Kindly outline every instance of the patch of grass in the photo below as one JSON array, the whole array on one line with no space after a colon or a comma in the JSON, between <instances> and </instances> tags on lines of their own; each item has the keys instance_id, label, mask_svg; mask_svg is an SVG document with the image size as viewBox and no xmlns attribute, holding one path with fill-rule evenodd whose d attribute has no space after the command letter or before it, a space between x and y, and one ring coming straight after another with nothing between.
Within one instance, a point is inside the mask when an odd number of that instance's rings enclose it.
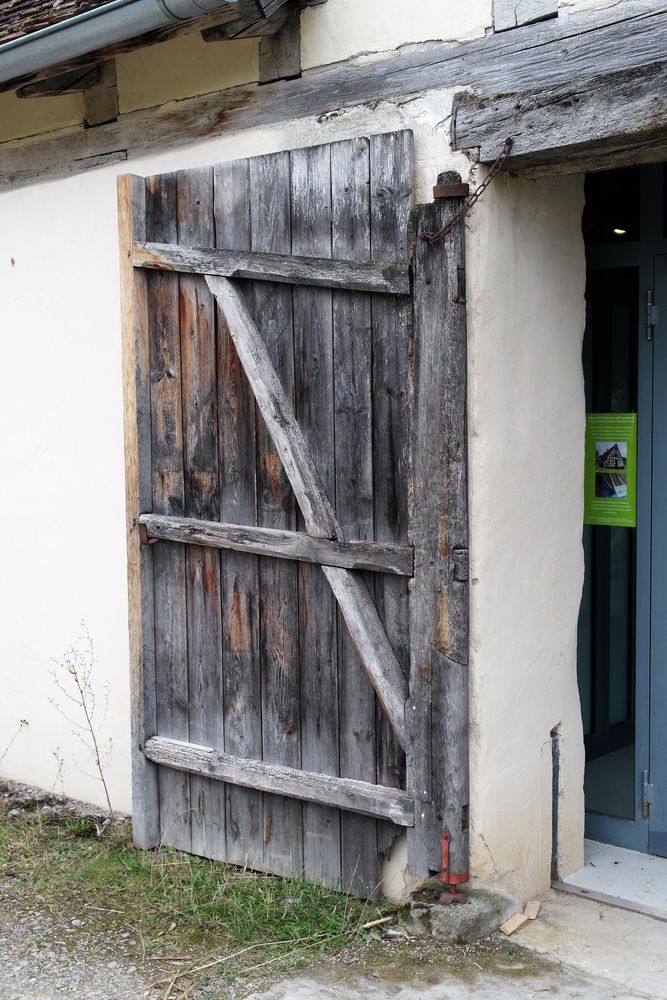
<instances>
[{"instance_id":1,"label":"patch of grass","mask_svg":"<svg viewBox=\"0 0 667 1000\"><path fill-rule=\"evenodd\" d=\"M243 975L244 969L256 969L269 963L272 970L283 971L367 941L365 924L389 913L391 909L296 879L267 876L167 849L145 852L133 849L129 824L117 822L101 832L93 818L47 818L38 810L10 816L0 803L0 877L12 875L14 894L29 904L31 898L81 917L82 910L89 928L91 921L133 931L141 944L141 957L186 956L192 959L187 969L189 975L216 959L215 973Z\"/></svg>"}]
</instances>

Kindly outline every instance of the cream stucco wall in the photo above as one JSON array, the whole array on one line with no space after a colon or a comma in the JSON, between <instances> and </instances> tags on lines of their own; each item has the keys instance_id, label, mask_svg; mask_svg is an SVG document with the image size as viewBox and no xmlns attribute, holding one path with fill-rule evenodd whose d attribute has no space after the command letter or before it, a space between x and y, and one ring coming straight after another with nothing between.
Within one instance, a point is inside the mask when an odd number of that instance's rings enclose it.
<instances>
[{"instance_id":1,"label":"cream stucco wall","mask_svg":"<svg viewBox=\"0 0 667 1000\"><path fill-rule=\"evenodd\" d=\"M450 92L435 91L404 102L350 109L321 121L315 118L232 134L165 153L0 195L0 286L7 379L0 401L0 447L9 488L2 493L0 516L12 528L5 540L0 588L0 632L4 638L0 670L0 757L22 718L29 720L0 765L1 773L51 788L57 776L56 751L64 758L64 786L70 794L101 803L101 793L68 723L53 709L52 661L78 636L83 618L96 642L98 687L109 681L112 696L105 730L116 746L108 773L115 807L130 810L128 686L119 292L115 184L119 172L154 173L407 126L415 132L418 199L429 200L438 171L454 168L468 177L470 162L448 148ZM532 182L501 178L493 185L468 221L471 555L471 774L472 870L475 877L526 897L548 885L551 845L551 730L558 726L562 745L560 844L562 872L576 868L581 860L583 752L576 682L575 632L582 573L580 533L584 403L580 356L583 315L584 260L580 229L583 184L578 179ZM459 37L483 33L491 2L422 4L399 27L391 17L379 25L365 0L358 37L349 27L363 0L333 0L304 12L304 54L315 64L431 37ZM220 48L187 37L119 60L121 107L130 109L256 76L256 43L228 43ZM213 60L195 67L201 48L236 53L219 75Z\"/></svg>"},{"instance_id":2,"label":"cream stucco wall","mask_svg":"<svg viewBox=\"0 0 667 1000\"><path fill-rule=\"evenodd\" d=\"M23 137L34 136L78 126L82 122L84 112L82 95L74 94L48 98L19 99L13 92L0 93L0 142L7 141Z\"/></svg>"},{"instance_id":3,"label":"cream stucco wall","mask_svg":"<svg viewBox=\"0 0 667 1000\"><path fill-rule=\"evenodd\" d=\"M585 259L580 224L583 201L582 178L546 179L538 182L500 177L490 189L469 236L468 251L471 258L469 293L469 407L471 559L471 786L472 859L476 874L520 895L548 886L551 849L552 762L551 731L557 727L561 742L560 859L563 872L583 864L583 744L576 673L576 627L583 574L582 550L584 397L581 351L584 322Z\"/></svg>"}]
</instances>

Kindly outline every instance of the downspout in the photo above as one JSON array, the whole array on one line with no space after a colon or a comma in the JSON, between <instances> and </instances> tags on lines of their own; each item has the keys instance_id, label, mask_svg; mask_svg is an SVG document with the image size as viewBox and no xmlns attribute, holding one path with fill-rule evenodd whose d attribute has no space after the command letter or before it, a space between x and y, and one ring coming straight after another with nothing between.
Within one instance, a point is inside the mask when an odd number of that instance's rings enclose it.
<instances>
[{"instance_id":1,"label":"downspout","mask_svg":"<svg viewBox=\"0 0 667 1000\"><path fill-rule=\"evenodd\" d=\"M0 45L0 84L25 76L157 29L192 19L239 2L239 0L112 0L112 2Z\"/></svg>"}]
</instances>

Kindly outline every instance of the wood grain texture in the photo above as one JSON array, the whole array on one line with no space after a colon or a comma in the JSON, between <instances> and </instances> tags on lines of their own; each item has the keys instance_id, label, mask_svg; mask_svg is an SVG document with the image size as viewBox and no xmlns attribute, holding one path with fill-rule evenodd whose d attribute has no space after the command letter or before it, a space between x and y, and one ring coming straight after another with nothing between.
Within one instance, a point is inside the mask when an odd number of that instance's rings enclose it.
<instances>
[{"instance_id":1,"label":"wood grain texture","mask_svg":"<svg viewBox=\"0 0 667 1000\"><path fill-rule=\"evenodd\" d=\"M410 295L409 265L407 261L389 262L366 260L356 262L303 255L285 255L236 250L232 249L188 248L164 244L136 242L133 247L132 261L135 267L268 281L298 285L382 292L387 294Z\"/></svg>"},{"instance_id":2,"label":"wood grain texture","mask_svg":"<svg viewBox=\"0 0 667 1000\"><path fill-rule=\"evenodd\" d=\"M0 188L16 186L95 167L100 156L123 154L133 157L151 153L156 148L173 148L229 130L260 126L330 112L376 100L403 97L436 87L444 89L467 88L484 97L579 83L578 94L587 91L593 67L604 66L611 74L663 62L667 44L667 9L648 7L644 0L626 0L604 9L594 9L465 42L437 42L405 47L390 61L362 64L337 64L305 72L300 79L259 86L244 86L177 102L175 106L144 109L119 116L116 122L90 129L5 144L1 149ZM634 132L630 121L625 147L635 144L637 156L642 157L641 132ZM600 152L597 169L614 164L613 151ZM575 161L569 172L581 172Z\"/></svg>"},{"instance_id":3,"label":"wood grain texture","mask_svg":"<svg viewBox=\"0 0 667 1000\"><path fill-rule=\"evenodd\" d=\"M411 795L386 790L402 780L408 679L393 646L407 643L406 587L413 561L407 522L409 411L407 368L411 347L411 310L407 296L242 278L232 285L225 276L129 266L127 271L153 291L150 303L152 472L140 522L146 541L161 538L160 544L141 546L154 562L162 597L154 612L159 670L157 736L149 757L165 778L160 834L164 842L281 874L302 875L370 896L379 888L379 861L401 826L414 823ZM407 218L412 202L412 138L406 133L344 142L148 179L147 231L137 243L165 243L169 253L213 243L232 253L367 262L407 260ZM458 581L465 575L466 551L458 545L453 563ZM384 628L369 587L377 580Z\"/></svg>"},{"instance_id":4,"label":"wood grain texture","mask_svg":"<svg viewBox=\"0 0 667 1000\"><path fill-rule=\"evenodd\" d=\"M408 788L416 800L416 824L408 839L408 867L413 874L426 876L441 868L439 832L447 825L451 833L450 870L458 874L468 871L468 581L461 579L462 553L468 548L466 416L466 335L464 226L459 227L435 248L416 238L414 253L414 379L411 442L412 491L410 509L410 537L415 541L415 572L410 595L410 698L406 709ZM460 199L450 199L419 207L415 214L415 233L442 228L460 207ZM442 179L454 182L456 174Z\"/></svg>"},{"instance_id":5,"label":"wood grain texture","mask_svg":"<svg viewBox=\"0 0 667 1000\"><path fill-rule=\"evenodd\" d=\"M664 147L666 141L667 109L667 64L654 63L641 68L587 77L585 88L578 80L553 88L548 87L480 99L462 95L454 101L453 140L456 149L478 147L481 162L494 162L508 135L513 139L512 153L507 162L507 169L524 171L544 165L563 164L570 172L582 160L581 172L585 172L587 161L596 156L615 157L625 156L625 162L636 162L634 145L628 143L628 135L639 136L646 154L656 158L656 151Z\"/></svg>"},{"instance_id":6,"label":"wood grain texture","mask_svg":"<svg viewBox=\"0 0 667 1000\"><path fill-rule=\"evenodd\" d=\"M300 627L299 635L302 765L303 769L337 776L339 768L338 719L337 620L335 599L321 570L303 562L298 566ZM335 497L334 452L332 296L331 289L296 286L293 291L293 328L295 359L295 418L307 450L308 457L325 497ZM330 145L322 145L290 152L290 189L292 253L299 256L312 255L331 258L331 184ZM321 804L303 804L304 873L308 878L334 886L340 884L340 813ZM304 514L307 530L318 535L326 526L319 510L316 525ZM334 518L333 537L343 537Z\"/></svg>"},{"instance_id":7,"label":"wood grain texture","mask_svg":"<svg viewBox=\"0 0 667 1000\"><path fill-rule=\"evenodd\" d=\"M225 749L239 757L262 758L261 671L259 644L259 566L257 558L228 551L222 555L223 617L223 674ZM218 313L219 442L221 475L221 518L240 524L255 525L257 518L257 495L255 403L223 317ZM214 171L215 228L217 243L234 250L247 250L250 246L250 201L248 160L219 164ZM263 806L261 792L229 784L226 788L227 861L256 869L263 869Z\"/></svg>"},{"instance_id":8,"label":"wood grain texture","mask_svg":"<svg viewBox=\"0 0 667 1000\"><path fill-rule=\"evenodd\" d=\"M262 735L264 760L298 768L301 762L298 638L298 597L297 568L282 560L260 557L260 652L262 675ZM250 164L251 238L253 251L288 254L291 250L289 153L251 159ZM250 299L254 313L261 326L268 359L288 399L294 399L294 369L292 291L288 286L257 282L252 288ZM262 414L257 415L258 523L262 526L296 530L296 501L277 448ZM265 794L263 804L264 868L278 873L301 874L303 869L302 807L299 802ZM292 412L288 405L287 419Z\"/></svg>"},{"instance_id":9,"label":"wood grain texture","mask_svg":"<svg viewBox=\"0 0 667 1000\"><path fill-rule=\"evenodd\" d=\"M150 337L150 357L152 508L156 513L183 516L185 509L185 489L183 467L183 435L178 276L155 272L148 276L147 295ZM188 700L186 579L185 552L182 548L165 546L154 553L155 651L157 682L157 734L185 740L189 739ZM190 777L161 767L159 775L161 841L189 852L192 847ZM176 175L167 174L146 179L147 236L152 239L176 242L177 237Z\"/></svg>"},{"instance_id":10,"label":"wood grain texture","mask_svg":"<svg viewBox=\"0 0 667 1000\"><path fill-rule=\"evenodd\" d=\"M335 500L337 517L346 538L373 539L373 474L371 300L367 293L349 290L333 292L333 323L335 442ZM374 783L376 779L375 695L339 609L338 647L340 776ZM332 254L338 258L370 259L370 145L367 137L331 144L332 224ZM341 816L341 862L342 888L369 897L377 893L380 878L376 822L362 815L343 812Z\"/></svg>"},{"instance_id":11,"label":"wood grain texture","mask_svg":"<svg viewBox=\"0 0 667 1000\"><path fill-rule=\"evenodd\" d=\"M179 280L179 303L184 482L184 513L189 516L214 520L220 517L219 460L217 434L217 388L215 303L202 276L180 275ZM222 686L222 608L219 553L210 547L191 546L185 551L188 685L188 719L190 738L197 743L205 742L224 750ZM180 172L176 176L178 240L184 244L213 242L215 234L213 203L213 173L211 167ZM224 787L199 777L192 777L191 784L192 852L220 860L226 859Z\"/></svg>"},{"instance_id":12,"label":"wood grain texture","mask_svg":"<svg viewBox=\"0 0 667 1000\"><path fill-rule=\"evenodd\" d=\"M228 326L257 401L298 501L308 531L315 535L341 537L340 530L303 436L289 405L287 398L254 322L240 294L227 279L208 276L207 281L225 315ZM403 746L405 738L404 706L407 695L407 680L396 658L364 581L347 570L331 567L322 567L341 609L356 648L394 730L397 739Z\"/></svg>"},{"instance_id":13,"label":"wood grain texture","mask_svg":"<svg viewBox=\"0 0 667 1000\"><path fill-rule=\"evenodd\" d=\"M205 545L224 549L333 566L411 576L413 564L413 551L411 547L396 544L359 541L341 542L313 537L304 532L297 532L235 524L148 514L142 514L138 519L140 524L145 525L148 537L190 544Z\"/></svg>"},{"instance_id":14,"label":"wood grain texture","mask_svg":"<svg viewBox=\"0 0 667 1000\"><path fill-rule=\"evenodd\" d=\"M557 16L559 4L558 0L493 0L493 26L495 31L502 31Z\"/></svg>"},{"instance_id":15,"label":"wood grain texture","mask_svg":"<svg viewBox=\"0 0 667 1000\"><path fill-rule=\"evenodd\" d=\"M289 11L284 22L278 30L274 32L267 33L260 39L259 48L259 83L265 84L282 79L288 79L300 77L301 73L301 14L299 9L293 7Z\"/></svg>"},{"instance_id":16,"label":"wood grain texture","mask_svg":"<svg viewBox=\"0 0 667 1000\"><path fill-rule=\"evenodd\" d=\"M411 305L374 294L372 298L374 531L377 540L405 542L408 531L407 501L409 468L408 446L410 413L408 391L408 366L411 347ZM402 259L407 256L408 224L414 201L413 179L414 145L412 132L404 132L370 137L371 246L373 257ZM409 656L409 634L408 590L405 583L384 577L374 581L377 608L401 668L407 677ZM380 783L402 787L405 781L404 739L397 738L397 729L387 725L384 713L377 712L377 772ZM379 847L384 854L390 849L397 831L380 826Z\"/></svg>"},{"instance_id":17,"label":"wood grain texture","mask_svg":"<svg viewBox=\"0 0 667 1000\"><path fill-rule=\"evenodd\" d=\"M144 179L125 174L118 181L123 368L127 552L128 564L128 630L129 634L131 749L132 772L133 840L137 847L146 849L156 846L160 839L158 774L156 766L146 760L143 750L146 739L157 731L155 642L153 588L153 553L139 544L137 525L139 513L152 501L151 474L151 419L149 369L149 341L146 276L136 272L131 263L132 240L144 239L146 226L146 196Z\"/></svg>"},{"instance_id":18,"label":"wood grain texture","mask_svg":"<svg viewBox=\"0 0 667 1000\"><path fill-rule=\"evenodd\" d=\"M373 784L234 756L217 751L213 748L155 736L146 743L146 754L151 760L195 774L209 775L212 779L223 780L311 803L328 804L369 816L386 818L401 826L408 827L413 823L413 801L404 791Z\"/></svg>"},{"instance_id":19,"label":"wood grain texture","mask_svg":"<svg viewBox=\"0 0 667 1000\"><path fill-rule=\"evenodd\" d=\"M332 507L310 457L308 446L296 422L291 405L253 318L241 292L228 279L208 276L206 280L222 311L256 401L296 497L310 533L327 538L340 537Z\"/></svg>"}]
</instances>

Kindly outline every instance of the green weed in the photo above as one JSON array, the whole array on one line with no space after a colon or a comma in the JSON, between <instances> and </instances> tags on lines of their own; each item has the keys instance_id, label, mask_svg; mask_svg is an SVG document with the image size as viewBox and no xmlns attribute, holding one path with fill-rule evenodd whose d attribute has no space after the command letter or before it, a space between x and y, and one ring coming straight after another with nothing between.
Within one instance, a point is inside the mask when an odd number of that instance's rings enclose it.
<instances>
[{"instance_id":1,"label":"green weed","mask_svg":"<svg viewBox=\"0 0 667 1000\"><path fill-rule=\"evenodd\" d=\"M273 877L187 855L167 848L143 853L132 848L130 824L117 822L102 831L93 818L54 819L42 816L39 809L10 817L0 806L0 876L11 871L16 891L29 903L31 897L79 915L85 909L88 926L94 920L132 931L141 943L142 958L176 954L191 957L188 973L242 976L244 970L270 965L271 971L292 968L367 942L365 924L390 912L389 908L293 878Z\"/></svg>"}]
</instances>

